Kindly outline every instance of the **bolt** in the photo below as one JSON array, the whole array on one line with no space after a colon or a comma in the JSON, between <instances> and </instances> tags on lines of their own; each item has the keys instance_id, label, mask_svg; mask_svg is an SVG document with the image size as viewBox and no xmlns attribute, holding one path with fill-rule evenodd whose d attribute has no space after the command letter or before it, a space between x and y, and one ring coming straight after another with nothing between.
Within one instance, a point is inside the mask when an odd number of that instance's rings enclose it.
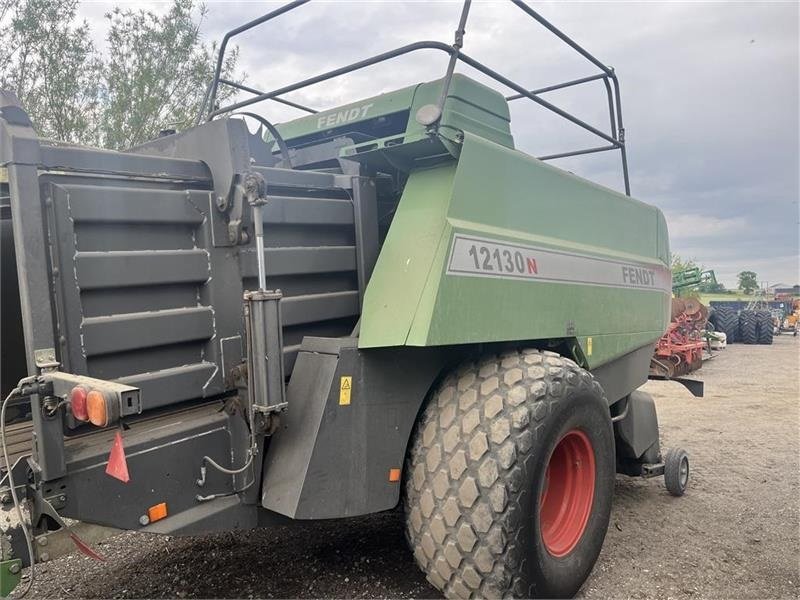
<instances>
[{"instance_id":1,"label":"bolt","mask_svg":"<svg viewBox=\"0 0 800 600\"><path fill-rule=\"evenodd\" d=\"M63 494L59 496L59 501L64 502L66 501L66 495Z\"/></svg>"},{"instance_id":2,"label":"bolt","mask_svg":"<svg viewBox=\"0 0 800 600\"><path fill-rule=\"evenodd\" d=\"M37 541L40 546L46 546L48 543L48 538L46 537L39 537Z\"/></svg>"},{"instance_id":3,"label":"bolt","mask_svg":"<svg viewBox=\"0 0 800 600\"><path fill-rule=\"evenodd\" d=\"M7 493L6 493L1 496L0 497L0 503L5 504L11 503L12 499L11 495Z\"/></svg>"},{"instance_id":4,"label":"bolt","mask_svg":"<svg viewBox=\"0 0 800 600\"><path fill-rule=\"evenodd\" d=\"M20 567L19 563L13 563L9 568L9 572L12 574L16 574L20 572Z\"/></svg>"},{"instance_id":5,"label":"bolt","mask_svg":"<svg viewBox=\"0 0 800 600\"><path fill-rule=\"evenodd\" d=\"M148 516L146 515L141 515L139 518L139 523L143 526L144 526L148 525L150 521Z\"/></svg>"},{"instance_id":6,"label":"bolt","mask_svg":"<svg viewBox=\"0 0 800 600\"><path fill-rule=\"evenodd\" d=\"M46 552L44 552L40 554L39 558L41 562L45 562L49 560L49 554Z\"/></svg>"}]
</instances>

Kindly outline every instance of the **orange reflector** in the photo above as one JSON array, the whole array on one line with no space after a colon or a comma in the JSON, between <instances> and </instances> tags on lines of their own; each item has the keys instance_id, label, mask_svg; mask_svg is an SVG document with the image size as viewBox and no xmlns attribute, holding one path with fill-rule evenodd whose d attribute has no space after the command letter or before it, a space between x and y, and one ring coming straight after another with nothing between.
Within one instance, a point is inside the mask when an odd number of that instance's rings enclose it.
<instances>
[{"instance_id":1,"label":"orange reflector","mask_svg":"<svg viewBox=\"0 0 800 600\"><path fill-rule=\"evenodd\" d=\"M148 515L150 523L160 520L167 517L167 504L163 502L148 508Z\"/></svg>"},{"instance_id":2,"label":"orange reflector","mask_svg":"<svg viewBox=\"0 0 800 600\"><path fill-rule=\"evenodd\" d=\"M401 469L399 468L391 468L389 471L389 481L392 482L398 482L400 481L401 473Z\"/></svg>"},{"instance_id":3,"label":"orange reflector","mask_svg":"<svg viewBox=\"0 0 800 600\"><path fill-rule=\"evenodd\" d=\"M94 426L104 427L108 425L108 412L105 398L102 392L95 390L91 390L86 397L86 406L89 420Z\"/></svg>"}]
</instances>

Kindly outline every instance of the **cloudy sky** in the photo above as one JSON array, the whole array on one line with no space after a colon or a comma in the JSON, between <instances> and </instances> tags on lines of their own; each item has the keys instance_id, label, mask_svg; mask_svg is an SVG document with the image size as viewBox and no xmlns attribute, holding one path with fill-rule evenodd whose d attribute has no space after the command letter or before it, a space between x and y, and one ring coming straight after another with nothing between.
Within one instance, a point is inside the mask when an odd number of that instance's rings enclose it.
<instances>
[{"instance_id":1,"label":"cloudy sky","mask_svg":"<svg viewBox=\"0 0 800 600\"><path fill-rule=\"evenodd\" d=\"M667 215L673 252L714 269L723 283L733 287L739 270L755 270L762 282L800 283L799 246L798 49L798 2L531 2L544 16L617 71L620 77L633 196L659 206ZM428 39L451 42L460 9L460 2L316 1L236 38L241 54L240 64L249 85L266 91L413 41ZM468 21L464 52L527 87L535 88L595 73L593 68L514 6L502 1L475 2ZM322 109L443 75L447 58L445 54L426 50L286 97ZM524 99L512 103L512 127L518 148L537 155L599 144L592 136ZM279 6L282 2L207 2L209 13L203 30L207 41L219 40L226 31ZM547 99L601 128L608 128L603 85L596 82L575 90L547 94ZM618 153L605 153L558 161L556 165L619 190L622 186ZM102 15L119 2L84 2L79 15L90 22L97 42L102 48L105 25ZM273 102L257 110L278 122L300 115ZM137 3L161 13L166 3ZM482 79L464 65L459 70Z\"/></svg>"}]
</instances>

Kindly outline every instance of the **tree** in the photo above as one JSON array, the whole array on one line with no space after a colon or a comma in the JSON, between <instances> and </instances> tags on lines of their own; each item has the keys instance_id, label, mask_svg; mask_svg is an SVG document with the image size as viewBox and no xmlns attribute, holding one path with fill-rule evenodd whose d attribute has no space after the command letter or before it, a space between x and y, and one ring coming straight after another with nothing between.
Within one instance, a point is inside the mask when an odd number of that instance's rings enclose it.
<instances>
[{"instance_id":1,"label":"tree","mask_svg":"<svg viewBox=\"0 0 800 600\"><path fill-rule=\"evenodd\" d=\"M125 148L152 139L165 127L180 128L189 126L199 110L215 66L216 44L209 47L202 43L201 26L208 13L204 6L199 6L198 17L194 18L195 0L174 0L170 10L162 16L149 11L116 8L105 16L109 22L109 56L104 69L107 97L103 112L102 124L105 146L113 148ZM238 48L226 53L221 77L236 79L234 72L238 56ZM234 92L228 87L221 87L219 99L224 100Z\"/></svg>"},{"instance_id":2,"label":"tree","mask_svg":"<svg viewBox=\"0 0 800 600\"><path fill-rule=\"evenodd\" d=\"M76 15L78 0L2 0L0 7L0 73L0 87L14 91L36 126L39 135L77 143L91 143L96 141L100 102L100 74L101 64L91 39L89 27L85 21L77 25L72 25Z\"/></svg>"},{"instance_id":3,"label":"tree","mask_svg":"<svg viewBox=\"0 0 800 600\"><path fill-rule=\"evenodd\" d=\"M680 274L687 269L694 268L697 266L693 259L684 260L678 254L671 254L671 269L673 278L673 282L677 281ZM694 287L686 287L682 288L674 289L674 292L677 297L685 297L693 294L695 289Z\"/></svg>"},{"instance_id":4,"label":"tree","mask_svg":"<svg viewBox=\"0 0 800 600\"><path fill-rule=\"evenodd\" d=\"M752 271L742 271L737 275L739 284L739 288L747 294L752 294L759 287L756 273Z\"/></svg>"},{"instance_id":5,"label":"tree","mask_svg":"<svg viewBox=\"0 0 800 600\"><path fill-rule=\"evenodd\" d=\"M697 267L697 262L693 259L683 260L679 255L675 254L671 254L671 268L673 276L683 271L688 269Z\"/></svg>"},{"instance_id":6,"label":"tree","mask_svg":"<svg viewBox=\"0 0 800 600\"><path fill-rule=\"evenodd\" d=\"M702 283L698 286L698 291L701 293L721 293L726 292L725 286L720 282L707 281Z\"/></svg>"},{"instance_id":7,"label":"tree","mask_svg":"<svg viewBox=\"0 0 800 600\"><path fill-rule=\"evenodd\" d=\"M75 23L79 0L0 0L0 87L14 90L41 136L71 142L93 144L118 149L130 147L156 137L161 129L187 127L198 111L215 66L216 45L203 43L200 30L208 11L193 0L175 0L163 17L149 11L116 8L106 16L109 24L107 54L101 55L93 45L88 22ZM238 48L227 53L222 72L224 78L243 81L244 75L236 76ZM234 93L230 87L222 87L219 95L223 101Z\"/></svg>"},{"instance_id":8,"label":"tree","mask_svg":"<svg viewBox=\"0 0 800 600\"><path fill-rule=\"evenodd\" d=\"M716 293L725 292L725 288L723 284L709 279L713 271L707 271L704 265L698 265L694 259L683 260L678 254L671 254L671 268L674 279L680 273L686 270L695 268L699 269L702 277L705 272L706 275L700 283L696 285L687 287L676 291L676 296L681 297L690 296L699 293Z\"/></svg>"}]
</instances>

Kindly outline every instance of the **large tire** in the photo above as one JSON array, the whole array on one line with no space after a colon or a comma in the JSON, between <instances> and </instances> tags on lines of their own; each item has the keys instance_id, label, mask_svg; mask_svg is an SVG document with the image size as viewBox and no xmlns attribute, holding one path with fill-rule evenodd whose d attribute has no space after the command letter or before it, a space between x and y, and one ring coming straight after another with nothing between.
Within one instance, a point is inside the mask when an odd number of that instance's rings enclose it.
<instances>
[{"instance_id":1,"label":"large tire","mask_svg":"<svg viewBox=\"0 0 800 600\"><path fill-rule=\"evenodd\" d=\"M745 344L757 344L758 340L757 333L757 323L756 312L748 310L742 310L739 315L739 339Z\"/></svg>"},{"instance_id":2,"label":"large tire","mask_svg":"<svg viewBox=\"0 0 800 600\"><path fill-rule=\"evenodd\" d=\"M769 345L773 343L774 327L771 313L768 311L760 311L756 313L757 329L757 340L759 344L765 344Z\"/></svg>"},{"instance_id":3,"label":"large tire","mask_svg":"<svg viewBox=\"0 0 800 600\"><path fill-rule=\"evenodd\" d=\"M738 317L734 310L723 307L714 309L715 320L714 325L716 330L725 333L728 344L737 341Z\"/></svg>"},{"instance_id":4,"label":"large tire","mask_svg":"<svg viewBox=\"0 0 800 600\"><path fill-rule=\"evenodd\" d=\"M590 374L570 360L550 352L524 349L464 364L441 383L421 415L415 431L406 466L405 504L407 519L407 537L415 557L430 582L450 598L485 597L558 597L575 595L591 571L603 544L609 520L615 477L614 434L603 390ZM574 519L553 519L553 507L566 498L568 506L577 507ZM574 477L577 484L570 489L584 490L571 496L563 492L564 477Z\"/></svg>"},{"instance_id":5,"label":"large tire","mask_svg":"<svg viewBox=\"0 0 800 600\"><path fill-rule=\"evenodd\" d=\"M712 308L710 311L707 321L706 328L715 331L721 331L718 312Z\"/></svg>"}]
</instances>

